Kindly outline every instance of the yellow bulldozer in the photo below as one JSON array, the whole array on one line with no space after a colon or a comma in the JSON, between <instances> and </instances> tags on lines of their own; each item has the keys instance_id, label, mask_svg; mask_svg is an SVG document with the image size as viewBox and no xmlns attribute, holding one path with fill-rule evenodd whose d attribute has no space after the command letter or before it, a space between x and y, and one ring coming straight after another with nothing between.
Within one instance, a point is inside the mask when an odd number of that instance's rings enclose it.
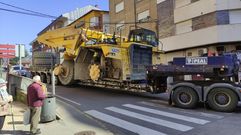
<instances>
[{"instance_id":1,"label":"yellow bulldozer","mask_svg":"<svg viewBox=\"0 0 241 135\"><path fill-rule=\"evenodd\" d=\"M54 72L62 85L70 85L77 82L87 85L102 87L118 88L132 90L146 90L145 79L146 81L146 72L145 67L154 64L159 64L160 56L160 52L157 47L158 44L155 32L142 28L131 30L127 39L119 36L104 33L75 26L68 26L66 27L50 31L49 31L37 37L37 41L42 44L52 48L56 48L58 50L64 50L64 61L55 67Z\"/></svg>"}]
</instances>

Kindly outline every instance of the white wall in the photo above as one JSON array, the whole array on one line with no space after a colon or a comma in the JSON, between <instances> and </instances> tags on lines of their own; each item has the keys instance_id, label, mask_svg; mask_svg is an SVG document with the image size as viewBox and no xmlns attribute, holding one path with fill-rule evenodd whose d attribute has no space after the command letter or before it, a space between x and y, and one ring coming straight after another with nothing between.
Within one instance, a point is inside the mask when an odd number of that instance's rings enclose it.
<instances>
[{"instance_id":1,"label":"white wall","mask_svg":"<svg viewBox=\"0 0 241 135\"><path fill-rule=\"evenodd\" d=\"M179 51L177 52L167 53L163 55L161 55L161 63L166 64L170 61L173 61L173 57L184 57L185 55L185 51Z\"/></svg>"},{"instance_id":2,"label":"white wall","mask_svg":"<svg viewBox=\"0 0 241 135\"><path fill-rule=\"evenodd\" d=\"M233 10L229 11L229 16L230 24L241 23L241 10Z\"/></svg>"},{"instance_id":3,"label":"white wall","mask_svg":"<svg viewBox=\"0 0 241 135\"><path fill-rule=\"evenodd\" d=\"M217 2L217 8L215 9L220 10L224 10L231 9L229 10L237 9L241 9L241 1L239 0L216 0Z\"/></svg>"},{"instance_id":4,"label":"white wall","mask_svg":"<svg viewBox=\"0 0 241 135\"><path fill-rule=\"evenodd\" d=\"M240 34L241 36L241 24L232 24L228 25L222 25L210 27L207 28L194 31L178 35L161 39L160 40L163 44L163 50L166 51L173 51L175 50L188 48L201 46L211 44L223 42L232 42L241 41Z\"/></svg>"},{"instance_id":5,"label":"white wall","mask_svg":"<svg viewBox=\"0 0 241 135\"><path fill-rule=\"evenodd\" d=\"M192 18L196 17L209 13L216 11L216 0L201 0L194 3L190 4L189 4L180 8L175 9L174 12L174 22L176 23L191 19Z\"/></svg>"},{"instance_id":6,"label":"white wall","mask_svg":"<svg viewBox=\"0 0 241 135\"><path fill-rule=\"evenodd\" d=\"M67 13L64 13L63 16L68 18L69 20L68 19L67 23L64 23L67 25L71 23L77 19L88 13L89 11L94 10L100 10L99 8L89 5L87 6L86 6L82 8L77 8L77 9Z\"/></svg>"},{"instance_id":7,"label":"white wall","mask_svg":"<svg viewBox=\"0 0 241 135\"><path fill-rule=\"evenodd\" d=\"M192 20L189 20L179 23L176 24L176 34L180 34L188 32L191 32L192 30Z\"/></svg>"},{"instance_id":8,"label":"white wall","mask_svg":"<svg viewBox=\"0 0 241 135\"><path fill-rule=\"evenodd\" d=\"M191 3L191 0L175 0L175 8L179 8L187 5Z\"/></svg>"},{"instance_id":9,"label":"white wall","mask_svg":"<svg viewBox=\"0 0 241 135\"><path fill-rule=\"evenodd\" d=\"M241 41L241 24L231 24L229 25L222 25L218 27L220 27L217 32L218 34L218 41L221 42L232 42Z\"/></svg>"},{"instance_id":10,"label":"white wall","mask_svg":"<svg viewBox=\"0 0 241 135\"><path fill-rule=\"evenodd\" d=\"M194 47L199 46L206 44L210 44L216 42L217 40L217 28L215 25L214 27L210 27L205 29L202 29L191 32L186 33L174 36L165 38L164 39L160 39L163 44L163 50L165 51L169 51L181 49Z\"/></svg>"},{"instance_id":11,"label":"white wall","mask_svg":"<svg viewBox=\"0 0 241 135\"><path fill-rule=\"evenodd\" d=\"M196 17L213 12L223 10L228 10L241 9L241 1L239 0L201 0L196 2L195 2L191 4L187 4L186 6L183 6L174 10L174 19L175 23L181 22ZM187 0L183 0L184 3Z\"/></svg>"}]
</instances>

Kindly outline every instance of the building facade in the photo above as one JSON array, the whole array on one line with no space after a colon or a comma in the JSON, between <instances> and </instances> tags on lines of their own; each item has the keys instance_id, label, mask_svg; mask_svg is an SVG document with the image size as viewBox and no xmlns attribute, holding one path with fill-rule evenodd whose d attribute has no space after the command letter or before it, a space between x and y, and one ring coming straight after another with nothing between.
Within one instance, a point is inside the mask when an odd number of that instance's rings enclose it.
<instances>
[{"instance_id":1,"label":"building facade","mask_svg":"<svg viewBox=\"0 0 241 135\"><path fill-rule=\"evenodd\" d=\"M241 31L241 4L240 0L157 0L157 13L160 24L159 25L159 38L161 42L160 48L166 52L162 57L163 64L168 62L172 60L173 56L199 56L213 52L217 55L224 52L228 52L237 50L241 50L241 37L240 39Z\"/></svg>"},{"instance_id":2,"label":"building facade","mask_svg":"<svg viewBox=\"0 0 241 135\"><path fill-rule=\"evenodd\" d=\"M157 24L156 21L157 17L156 6L156 0L109 0L110 18L111 25L110 26L110 30L112 34L114 32L119 35L128 36L130 30L136 28L136 27L140 27L156 31Z\"/></svg>"},{"instance_id":3,"label":"building facade","mask_svg":"<svg viewBox=\"0 0 241 135\"><path fill-rule=\"evenodd\" d=\"M68 25L80 26L84 28L86 28L92 30L100 31L102 32L109 33L109 11L99 10L92 10L90 11L70 24Z\"/></svg>"},{"instance_id":4,"label":"building facade","mask_svg":"<svg viewBox=\"0 0 241 135\"><path fill-rule=\"evenodd\" d=\"M158 21L158 26L154 23L139 23L136 25L158 32L159 40L160 41L159 48L165 52L161 57L161 61L166 64L174 58L172 57L185 56L200 56L213 53L216 55L226 52L241 50L241 4L240 0L109 0L110 4L110 22L116 25L111 30L127 36L130 29L133 28L134 24L128 24L128 22L137 22L150 21L157 19Z\"/></svg>"}]
</instances>

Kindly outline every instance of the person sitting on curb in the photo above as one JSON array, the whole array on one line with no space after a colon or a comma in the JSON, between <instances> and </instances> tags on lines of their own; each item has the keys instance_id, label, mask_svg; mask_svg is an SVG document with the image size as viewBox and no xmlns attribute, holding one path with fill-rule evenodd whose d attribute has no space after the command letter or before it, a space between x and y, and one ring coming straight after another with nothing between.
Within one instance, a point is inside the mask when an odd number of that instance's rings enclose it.
<instances>
[{"instance_id":1,"label":"person sitting on curb","mask_svg":"<svg viewBox=\"0 0 241 135\"><path fill-rule=\"evenodd\" d=\"M0 130L2 130L4 123L6 115L8 115L10 111L9 110L9 103L13 101L13 100L12 96L7 93L7 85L6 87L7 82L4 79L0 78Z\"/></svg>"},{"instance_id":2,"label":"person sitting on curb","mask_svg":"<svg viewBox=\"0 0 241 135\"><path fill-rule=\"evenodd\" d=\"M37 75L33 77L34 84L33 82L29 87L28 85L27 93L27 97L28 105L30 109L30 130L31 134L35 135L37 134L41 134L40 128L39 130L38 128L38 124L40 119L41 109L41 108L43 104L43 100L44 100L46 96L45 95L42 88L40 76Z\"/></svg>"}]
</instances>

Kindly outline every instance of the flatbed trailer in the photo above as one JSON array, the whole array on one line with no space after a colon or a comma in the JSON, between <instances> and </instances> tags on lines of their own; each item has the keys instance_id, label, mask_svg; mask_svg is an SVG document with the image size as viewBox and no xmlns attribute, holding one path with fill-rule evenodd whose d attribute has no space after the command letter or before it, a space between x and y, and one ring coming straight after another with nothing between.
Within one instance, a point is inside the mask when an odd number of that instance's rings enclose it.
<instances>
[{"instance_id":1,"label":"flatbed trailer","mask_svg":"<svg viewBox=\"0 0 241 135\"><path fill-rule=\"evenodd\" d=\"M148 84L150 88L153 93L161 93L168 92L170 97L169 103L172 104L173 103L177 106L183 108L194 108L199 102L203 102L208 104L211 108L217 111L230 112L234 110L238 104L241 99L241 86L239 83L240 78L238 78L240 62L236 54L226 54L222 56L202 57L191 57L173 58L173 65L156 65L147 67L147 78ZM193 76L191 75L199 76L203 79L200 80L194 80L176 79L179 78L183 78L184 75ZM168 80L172 80L172 83L168 82Z\"/></svg>"}]
</instances>

